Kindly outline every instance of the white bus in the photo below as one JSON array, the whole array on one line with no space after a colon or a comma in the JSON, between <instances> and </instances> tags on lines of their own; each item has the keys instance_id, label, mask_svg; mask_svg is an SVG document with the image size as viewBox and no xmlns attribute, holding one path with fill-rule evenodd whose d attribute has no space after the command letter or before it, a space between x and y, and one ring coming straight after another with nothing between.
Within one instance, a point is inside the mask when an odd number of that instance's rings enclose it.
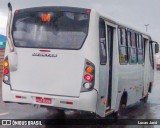
<instances>
[{"instance_id":1,"label":"white bus","mask_svg":"<svg viewBox=\"0 0 160 128\"><path fill-rule=\"evenodd\" d=\"M47 108L51 108L63 111L66 110L84 111L94 113L100 117L104 117L112 113L122 114L123 106L128 106L133 104L142 99L147 99L149 90L153 83L153 51L158 52L158 43L155 49L151 48L153 43L150 36L137 30L117 22L101 15L94 10L81 8L67 7L56 7L52 6L48 7L38 7L12 10L11 4L8 4L9 10L7 33L7 38L8 42L6 46L4 65L4 72L2 86L3 101L11 103L19 103L39 105Z\"/></svg>"}]
</instances>

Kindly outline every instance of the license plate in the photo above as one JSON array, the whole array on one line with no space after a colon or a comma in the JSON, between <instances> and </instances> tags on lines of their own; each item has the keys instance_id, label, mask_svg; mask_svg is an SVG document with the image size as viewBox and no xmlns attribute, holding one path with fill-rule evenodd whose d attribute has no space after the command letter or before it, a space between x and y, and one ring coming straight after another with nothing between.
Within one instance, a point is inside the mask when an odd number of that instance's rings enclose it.
<instances>
[{"instance_id":1,"label":"license plate","mask_svg":"<svg viewBox=\"0 0 160 128\"><path fill-rule=\"evenodd\" d=\"M50 98L48 98L36 97L36 99L35 99L37 103L50 104L52 104L52 99Z\"/></svg>"}]
</instances>

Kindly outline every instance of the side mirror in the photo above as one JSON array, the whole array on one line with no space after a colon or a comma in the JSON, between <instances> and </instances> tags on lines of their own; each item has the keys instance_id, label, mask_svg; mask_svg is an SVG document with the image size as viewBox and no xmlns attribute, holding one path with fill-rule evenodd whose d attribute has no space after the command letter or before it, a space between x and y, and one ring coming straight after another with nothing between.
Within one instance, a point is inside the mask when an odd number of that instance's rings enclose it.
<instances>
[{"instance_id":1,"label":"side mirror","mask_svg":"<svg viewBox=\"0 0 160 128\"><path fill-rule=\"evenodd\" d=\"M152 83L150 81L148 91L150 94L152 91Z\"/></svg>"},{"instance_id":2,"label":"side mirror","mask_svg":"<svg viewBox=\"0 0 160 128\"><path fill-rule=\"evenodd\" d=\"M155 53L158 53L159 51L159 44L157 42L155 45Z\"/></svg>"},{"instance_id":3,"label":"side mirror","mask_svg":"<svg viewBox=\"0 0 160 128\"><path fill-rule=\"evenodd\" d=\"M159 53L159 44L158 43L154 41L150 41L150 42L152 46L152 49L153 47L155 51L153 52L155 53ZM153 46L153 44L154 44L154 45Z\"/></svg>"}]
</instances>

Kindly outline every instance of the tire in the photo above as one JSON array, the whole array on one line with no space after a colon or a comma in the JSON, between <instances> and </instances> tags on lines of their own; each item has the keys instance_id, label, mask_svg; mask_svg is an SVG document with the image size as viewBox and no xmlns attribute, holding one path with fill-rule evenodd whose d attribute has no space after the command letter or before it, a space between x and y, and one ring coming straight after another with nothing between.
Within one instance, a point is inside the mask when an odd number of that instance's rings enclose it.
<instances>
[{"instance_id":1,"label":"tire","mask_svg":"<svg viewBox=\"0 0 160 128\"><path fill-rule=\"evenodd\" d=\"M124 115L125 111L125 109L126 105L125 105L121 103L120 103L118 111L114 114L114 117L117 119L122 119Z\"/></svg>"},{"instance_id":2,"label":"tire","mask_svg":"<svg viewBox=\"0 0 160 128\"><path fill-rule=\"evenodd\" d=\"M141 100L143 103L147 103L148 101L148 95Z\"/></svg>"}]
</instances>

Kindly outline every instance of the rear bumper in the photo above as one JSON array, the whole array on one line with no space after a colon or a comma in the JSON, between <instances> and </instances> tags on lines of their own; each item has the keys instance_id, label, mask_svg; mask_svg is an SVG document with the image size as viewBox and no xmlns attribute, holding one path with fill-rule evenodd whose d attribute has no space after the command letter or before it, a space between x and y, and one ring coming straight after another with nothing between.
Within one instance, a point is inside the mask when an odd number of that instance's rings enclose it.
<instances>
[{"instance_id":1,"label":"rear bumper","mask_svg":"<svg viewBox=\"0 0 160 128\"><path fill-rule=\"evenodd\" d=\"M51 106L60 108L76 110L80 110L85 111L94 112L96 111L97 97L98 96L96 91L94 89L93 91L80 93L80 96L78 97L68 97L56 96L40 94L25 92L11 90L10 86L5 84L6 83L2 83L2 97L4 102L13 102L17 103L34 104L46 106ZM52 99L52 103L50 104L37 103L35 99L37 97L50 98ZM73 102L73 104L64 104L64 102ZM16 98L16 96L21 96L21 98Z\"/></svg>"}]
</instances>

